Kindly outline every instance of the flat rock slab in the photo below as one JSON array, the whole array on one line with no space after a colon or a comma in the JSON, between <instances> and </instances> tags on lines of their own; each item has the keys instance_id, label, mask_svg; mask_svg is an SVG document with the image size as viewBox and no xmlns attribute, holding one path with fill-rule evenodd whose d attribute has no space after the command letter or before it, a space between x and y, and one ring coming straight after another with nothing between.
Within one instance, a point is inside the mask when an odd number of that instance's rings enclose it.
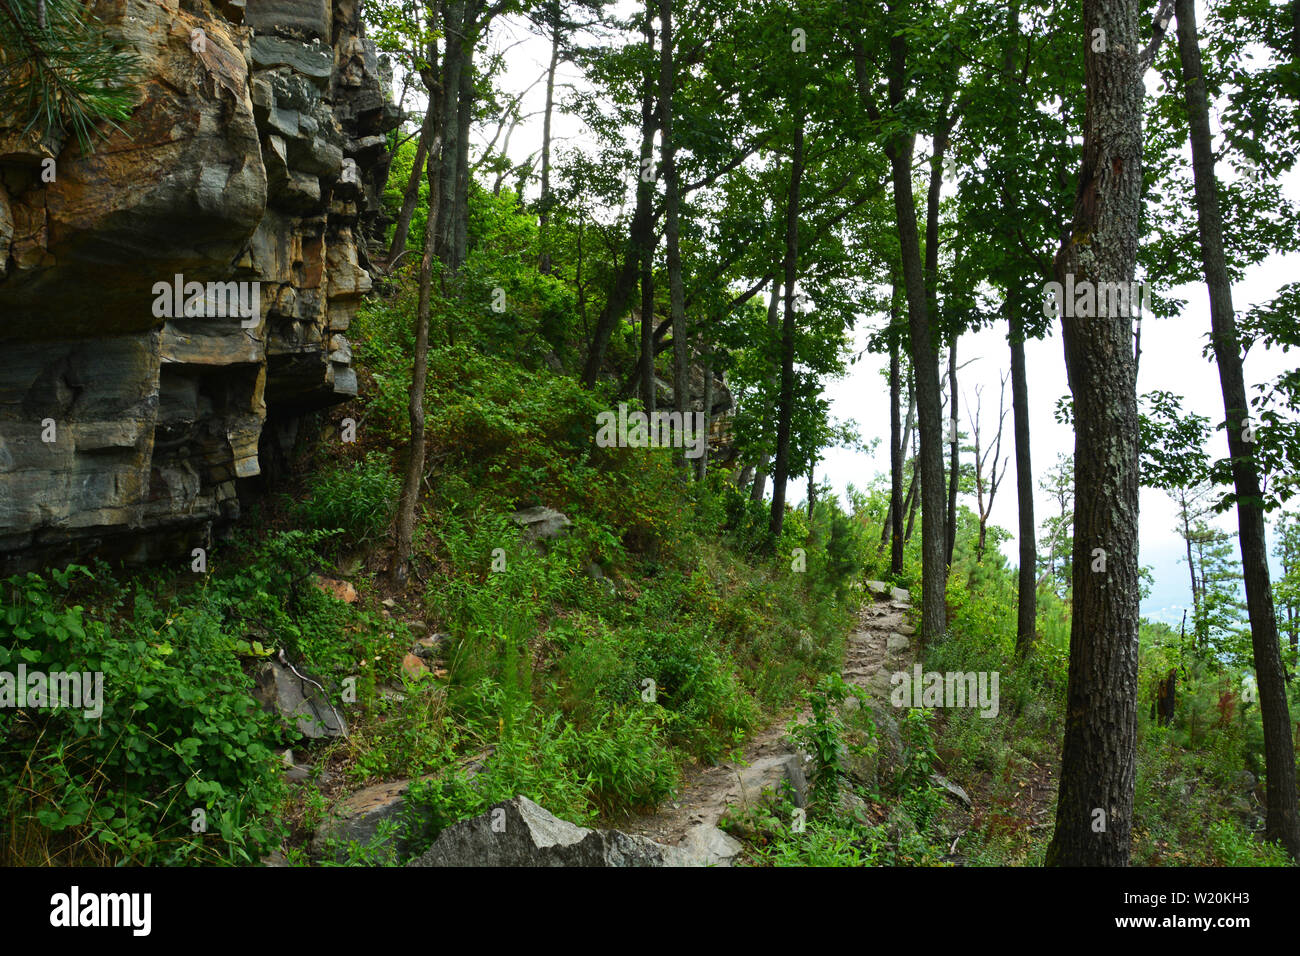
<instances>
[{"instance_id":1,"label":"flat rock slab","mask_svg":"<svg viewBox=\"0 0 1300 956\"><path fill-rule=\"evenodd\" d=\"M486 813L457 823L445 829L432 846L408 865L416 867L639 867L696 866L701 864L683 850L615 830L591 830L560 819L526 797L517 796L489 809Z\"/></svg>"},{"instance_id":2,"label":"flat rock slab","mask_svg":"<svg viewBox=\"0 0 1300 956\"><path fill-rule=\"evenodd\" d=\"M905 652L909 646L908 638L901 633L895 632L888 635L887 650L891 653Z\"/></svg>"},{"instance_id":3,"label":"flat rock slab","mask_svg":"<svg viewBox=\"0 0 1300 956\"><path fill-rule=\"evenodd\" d=\"M899 602L911 603L910 592L905 589L895 587L890 590L890 595L893 600Z\"/></svg>"},{"instance_id":4,"label":"flat rock slab","mask_svg":"<svg viewBox=\"0 0 1300 956\"><path fill-rule=\"evenodd\" d=\"M880 581L866 581L865 586L870 593L877 597L886 597L890 592L890 587L887 583Z\"/></svg>"}]
</instances>

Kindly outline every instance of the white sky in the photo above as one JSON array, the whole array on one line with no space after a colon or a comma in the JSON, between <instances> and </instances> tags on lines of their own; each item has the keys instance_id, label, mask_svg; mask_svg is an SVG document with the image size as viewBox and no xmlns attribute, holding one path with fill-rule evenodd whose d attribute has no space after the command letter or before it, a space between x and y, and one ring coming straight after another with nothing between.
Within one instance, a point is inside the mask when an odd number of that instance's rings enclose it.
<instances>
[{"instance_id":1,"label":"white sky","mask_svg":"<svg viewBox=\"0 0 1300 956\"><path fill-rule=\"evenodd\" d=\"M1144 320L1138 394L1161 388L1185 396L1187 409L1221 422L1223 409L1216 367L1200 356L1210 324L1206 289L1198 285L1159 290L1188 301L1182 316L1172 320ZM829 448L819 468L818 481L829 481L841 494L848 483L864 488L877 473L888 472L888 390L880 374L888 357L866 354L843 379L826 383L834 417L857 420L863 439L882 438L874 456ZM1176 508L1164 493L1142 489L1140 523L1140 561L1152 568L1155 580L1150 597L1142 604L1142 614L1176 624L1191 601L1181 539L1175 534ZM1055 463L1058 453L1073 454L1073 432L1053 419L1055 403L1068 389L1058 324L1047 339L1026 343L1033 465L1036 478ZM976 387L982 386L986 421L992 429L1000 377L1010 367L1005 329L997 326L964 336L957 347L961 364L975 358L959 375L962 429L968 430L966 404L973 401ZM532 84L549 62L549 42L530 33L525 21L513 17L495 25L491 43L496 50L511 46L502 85L511 94ZM1233 291L1238 311L1271 298L1282 285L1300 275L1300 253L1275 256L1251 270ZM580 122L559 109L566 96L565 84L585 85L579 69L563 63L558 74L553 132L558 149L593 140ZM511 159L518 163L540 148L545 86L540 83L522 100L522 112L539 114L516 128L510 143ZM1017 562L1015 473L1010 465L990 520L1014 535L1001 548L1013 564ZM1295 365L1279 352L1267 353L1257 347L1246 357L1247 388ZM869 330L881 325L881 316L863 316L855 333L855 352L863 349ZM1039 522L1056 507L1041 490L1035 489L1035 512ZM1284 183L1290 199L1300 199L1300 174L1294 173ZM1212 437L1211 455L1226 456L1226 440L1221 430ZM1015 447L1009 411L1003 441L1005 455ZM1215 520L1224 529L1236 530L1235 512ZM493 130L476 130L475 147L484 147ZM1155 88L1155 71L1148 74L1148 89ZM1198 5L1202 24L1206 12ZM963 501L974 508L972 496Z\"/></svg>"}]
</instances>

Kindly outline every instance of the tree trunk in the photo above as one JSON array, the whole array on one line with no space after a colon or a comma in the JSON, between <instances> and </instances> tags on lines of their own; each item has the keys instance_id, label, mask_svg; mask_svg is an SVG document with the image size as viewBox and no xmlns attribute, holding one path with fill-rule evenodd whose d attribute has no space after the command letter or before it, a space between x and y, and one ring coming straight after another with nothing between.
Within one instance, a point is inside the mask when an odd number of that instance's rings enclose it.
<instances>
[{"instance_id":1,"label":"tree trunk","mask_svg":"<svg viewBox=\"0 0 1300 956\"><path fill-rule=\"evenodd\" d=\"M707 474L709 451L708 439L711 427L711 411L714 395L714 386L712 364L706 360L702 366L703 378L703 416L702 420L704 433L703 444L703 452L697 463L697 480L703 481Z\"/></svg>"},{"instance_id":2,"label":"tree trunk","mask_svg":"<svg viewBox=\"0 0 1300 956\"><path fill-rule=\"evenodd\" d=\"M898 545L891 548L891 573L897 573L894 567L894 554L901 551L902 535L899 529L902 521L903 471L902 427L900 412L901 388L900 344L895 331L897 318L895 305L897 288L895 283L895 295L891 297L889 380L891 483L890 502L881 537L882 548L893 539Z\"/></svg>"},{"instance_id":3,"label":"tree trunk","mask_svg":"<svg viewBox=\"0 0 1300 956\"><path fill-rule=\"evenodd\" d=\"M551 259L549 241L549 227L551 204L550 175L551 161L551 136L555 78L560 54L560 9L559 0L551 0L546 10L551 30L551 55L547 73L541 158L541 192L539 204L539 242L541 249L539 260L539 272L545 276L551 273Z\"/></svg>"},{"instance_id":4,"label":"tree trunk","mask_svg":"<svg viewBox=\"0 0 1300 956\"><path fill-rule=\"evenodd\" d=\"M1047 865L1126 865L1129 861L1135 774L1139 598L1138 555L1138 483L1139 437L1133 328L1131 315L1080 317L1061 315L1067 373L1075 409L1075 494L1072 615L1066 721L1054 836L1045 856ZM1140 48L1137 0L1083 0L1084 37L1103 29L1108 52L1097 52L1092 43L1085 44L1086 102L1083 154L1071 233L1056 256L1056 281L1072 273L1076 282L1131 282L1135 270L1142 196L1142 81L1135 65Z\"/></svg>"},{"instance_id":5,"label":"tree trunk","mask_svg":"<svg viewBox=\"0 0 1300 956\"><path fill-rule=\"evenodd\" d=\"M1010 333L1012 398L1018 509L1018 539L1019 553L1016 654L1022 661L1031 651L1036 638L1036 607L1037 573L1036 529L1034 510L1034 481L1031 464L1027 379L1025 362L1024 327L1016 306L1007 305Z\"/></svg>"},{"instance_id":6,"label":"tree trunk","mask_svg":"<svg viewBox=\"0 0 1300 956\"><path fill-rule=\"evenodd\" d=\"M675 160L676 146L673 138L674 82L672 0L659 0L661 30L660 56L660 107L661 153L665 187L665 233L666 267L668 274L673 353L674 411L680 414L683 431L687 428L687 416L690 411L689 380L689 349L684 289L681 268L679 241L680 229L680 192Z\"/></svg>"},{"instance_id":7,"label":"tree trunk","mask_svg":"<svg viewBox=\"0 0 1300 956\"><path fill-rule=\"evenodd\" d=\"M422 124L415 157L409 179L403 195L403 204L397 220L392 242L385 263L385 269L390 271L404 253L409 234L411 221L417 205L420 180L425 177L426 155L433 142L438 115L434 97L431 93ZM439 147L435 144L431 147L436 151Z\"/></svg>"},{"instance_id":8,"label":"tree trunk","mask_svg":"<svg viewBox=\"0 0 1300 956\"><path fill-rule=\"evenodd\" d=\"M622 266L615 274L612 288L605 305L597 318L581 377L581 384L588 389L594 387L603 365L606 351L615 326L626 311L640 272L645 250L652 245L652 212L653 184L647 189L639 168L636 204ZM648 155L647 142L652 143L655 129L652 111L643 115L641 155Z\"/></svg>"},{"instance_id":9,"label":"tree trunk","mask_svg":"<svg viewBox=\"0 0 1300 956\"><path fill-rule=\"evenodd\" d=\"M1294 748L1267 559L1267 544L1258 471L1245 435L1249 410L1229 280L1222 243L1222 224L1214 171L1214 160L1206 91L1197 35L1193 0L1176 0L1177 31L1189 120L1199 232L1211 308L1212 343L1220 375L1239 520L1239 536L1265 745L1267 796L1266 836L1281 843L1294 859L1300 860L1300 816L1298 812Z\"/></svg>"},{"instance_id":10,"label":"tree trunk","mask_svg":"<svg viewBox=\"0 0 1300 956\"><path fill-rule=\"evenodd\" d=\"M798 256L798 225L800 194L803 171L804 119L801 105L797 107L793 144L790 188L787 207L786 244L784 263L784 280L785 306L781 340L781 385L778 412L776 452L773 473L773 497L769 527L773 541L780 536L783 526L787 482L789 475L789 460L794 398L794 353L795 319L793 291L797 280Z\"/></svg>"},{"instance_id":11,"label":"tree trunk","mask_svg":"<svg viewBox=\"0 0 1300 956\"><path fill-rule=\"evenodd\" d=\"M913 473L905 505L907 512L907 520L904 535L904 542L909 541L912 535L914 519L920 497L918 487L921 480L919 455L914 460Z\"/></svg>"},{"instance_id":12,"label":"tree trunk","mask_svg":"<svg viewBox=\"0 0 1300 956\"><path fill-rule=\"evenodd\" d=\"M647 415L653 414L656 408L655 350L654 333L655 328L653 264L656 241L651 230L647 231L640 258L641 272L640 377L642 405ZM647 3L643 27L646 44L646 66L643 85L642 114L641 171L653 165L654 96L653 91L653 73L654 31L650 7ZM649 210L653 197L654 181L646 182L639 169L637 190L638 206Z\"/></svg>"},{"instance_id":13,"label":"tree trunk","mask_svg":"<svg viewBox=\"0 0 1300 956\"><path fill-rule=\"evenodd\" d=\"M912 168L915 134L907 133L896 136L885 146L890 165L910 332L912 367L919 414L922 542L922 597L921 642L940 639L946 630L945 494L939 378L937 355L932 335L929 295L921 253L912 183ZM907 81L907 36L898 33L889 40L888 85L889 102L894 109L902 105ZM863 72L863 50L855 49L855 68L860 96L870 99Z\"/></svg>"},{"instance_id":14,"label":"tree trunk","mask_svg":"<svg viewBox=\"0 0 1300 956\"><path fill-rule=\"evenodd\" d=\"M455 243L456 194L460 133L459 110L466 10L466 0L449 0L445 7L445 39L440 114L444 121L445 130L442 146L442 157L439 180L440 195L447 198L441 205L437 221L437 254L444 266L444 278L454 271Z\"/></svg>"},{"instance_id":15,"label":"tree trunk","mask_svg":"<svg viewBox=\"0 0 1300 956\"><path fill-rule=\"evenodd\" d=\"M958 433L959 427L957 374L957 336L954 334L949 350L948 373L950 397L949 435L950 455L948 493L946 519L945 562L946 566L951 567L955 545L959 470L960 466Z\"/></svg>"},{"instance_id":16,"label":"tree trunk","mask_svg":"<svg viewBox=\"0 0 1300 956\"><path fill-rule=\"evenodd\" d=\"M395 549L392 568L392 581L400 588L406 584L418 503L423 477L425 458L424 394L427 377L427 361L432 273L436 235L433 226L439 198L438 173L434 150L427 152L426 167L430 201L429 226L426 230L420 269L416 325L416 340L409 400L410 443L398 509Z\"/></svg>"}]
</instances>

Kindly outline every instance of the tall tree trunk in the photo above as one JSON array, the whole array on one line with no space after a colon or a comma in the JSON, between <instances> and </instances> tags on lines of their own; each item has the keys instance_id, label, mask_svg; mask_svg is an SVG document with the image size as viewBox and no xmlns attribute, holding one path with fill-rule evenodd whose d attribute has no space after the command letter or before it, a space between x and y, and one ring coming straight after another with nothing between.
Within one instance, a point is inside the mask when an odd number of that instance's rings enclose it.
<instances>
[{"instance_id":1,"label":"tall tree trunk","mask_svg":"<svg viewBox=\"0 0 1300 956\"><path fill-rule=\"evenodd\" d=\"M779 278L774 278L769 299L767 315L768 341L775 344L779 336L780 324L780 297L781 283ZM750 496L751 501L763 501L771 460L769 454L763 454L758 465ZM779 361L773 361L770 366L771 370L768 386L768 395L779 387ZM764 408L762 427L767 430L775 420L775 409L769 405Z\"/></svg>"},{"instance_id":2,"label":"tall tree trunk","mask_svg":"<svg viewBox=\"0 0 1300 956\"><path fill-rule=\"evenodd\" d=\"M1205 82L1198 41L1193 0L1176 0L1177 31L1189 120L1199 232L1211 308L1212 344L1219 370L1237 503L1240 543L1265 746L1267 793L1266 836L1283 844L1294 859L1300 860L1300 816L1298 812L1294 747L1267 560L1267 544L1258 470L1243 432L1249 421L1241 352L1224 252Z\"/></svg>"},{"instance_id":3,"label":"tall tree trunk","mask_svg":"<svg viewBox=\"0 0 1300 956\"><path fill-rule=\"evenodd\" d=\"M442 145L442 157L439 180L440 195L444 197L437 220L437 254L444 266L444 278L454 272L456 197L460 132L459 111L460 96L467 0L449 0L445 6L445 40L440 112L445 128Z\"/></svg>"},{"instance_id":4,"label":"tall tree trunk","mask_svg":"<svg viewBox=\"0 0 1300 956\"><path fill-rule=\"evenodd\" d=\"M949 350L948 374L950 397L949 435L950 453L948 493L946 517L945 563L950 568L952 563L956 533L958 482L960 463L958 434L959 428L957 370L957 336L954 334Z\"/></svg>"},{"instance_id":5,"label":"tall tree trunk","mask_svg":"<svg viewBox=\"0 0 1300 956\"><path fill-rule=\"evenodd\" d=\"M1126 865L1129 861L1135 774L1139 596L1138 557L1138 486L1139 437L1132 316L1077 317L1061 315L1067 373L1075 409L1075 494L1072 615L1066 723L1054 835L1045 856L1048 865ZM1055 258L1056 281L1073 274L1075 283L1131 282L1135 270L1142 196L1142 81L1136 65L1140 48L1137 0L1083 0L1084 38L1103 30L1109 52L1097 52L1091 43L1085 45L1086 109L1082 164L1071 232Z\"/></svg>"},{"instance_id":6,"label":"tall tree trunk","mask_svg":"<svg viewBox=\"0 0 1300 956\"><path fill-rule=\"evenodd\" d=\"M1016 654L1022 661L1032 650L1036 637L1037 556L1034 505L1034 481L1031 463L1027 378L1025 361L1024 328L1017 306L1007 298L1007 307L1009 328L1013 423L1015 438L1015 458L1017 493L1019 563L1018 576L1017 623Z\"/></svg>"},{"instance_id":7,"label":"tall tree trunk","mask_svg":"<svg viewBox=\"0 0 1300 956\"><path fill-rule=\"evenodd\" d=\"M911 166L913 138L909 136L892 148L890 157L910 328L912 360L920 430L920 449L922 564L922 634L925 640L937 640L943 635L946 625L945 499L942 426L937 358L931 332L911 185ZM896 38L891 40L891 47L900 41Z\"/></svg>"},{"instance_id":8,"label":"tall tree trunk","mask_svg":"<svg viewBox=\"0 0 1300 956\"><path fill-rule=\"evenodd\" d=\"M807 490L807 509L810 528L814 512L815 504L815 493L816 489L815 480L815 464L810 464L809 468Z\"/></svg>"},{"instance_id":9,"label":"tall tree trunk","mask_svg":"<svg viewBox=\"0 0 1300 956\"><path fill-rule=\"evenodd\" d=\"M903 460L901 410L901 370L899 337L896 333L896 312L897 286L895 282L895 295L891 297L889 380L891 485L889 506L881 537L882 548L893 539L900 547L891 547L891 572L894 572L893 554L901 548L901 535L903 484Z\"/></svg>"},{"instance_id":10,"label":"tall tree trunk","mask_svg":"<svg viewBox=\"0 0 1300 956\"><path fill-rule=\"evenodd\" d=\"M457 100L456 122L458 129L458 139L456 153L456 188L452 222L453 229L452 236L453 248L452 271L456 274L464 263L467 255L469 164L470 133L476 91L473 60L479 30L478 17L482 5L481 0L471 0L466 17L465 30L466 39L461 52L463 62L460 73L460 88Z\"/></svg>"},{"instance_id":11,"label":"tall tree trunk","mask_svg":"<svg viewBox=\"0 0 1300 956\"><path fill-rule=\"evenodd\" d=\"M418 201L420 179L425 178L426 155L431 146L436 151L439 145L434 145L435 131L438 124L437 99L431 92L422 125L411 173L403 195L403 203L395 227L393 238L385 263L385 270L390 270L404 253L409 236L410 226Z\"/></svg>"},{"instance_id":12,"label":"tall tree trunk","mask_svg":"<svg viewBox=\"0 0 1300 956\"><path fill-rule=\"evenodd\" d=\"M776 451L773 472L773 496L769 528L774 540L780 536L783 526L789 465L794 396L794 343L795 333L794 290L797 280L798 258L798 219L804 160L804 117L801 105L796 105L797 112L793 139L790 190L788 195L784 268L784 284L785 306L781 340L781 384L778 413Z\"/></svg>"},{"instance_id":13,"label":"tall tree trunk","mask_svg":"<svg viewBox=\"0 0 1300 956\"><path fill-rule=\"evenodd\" d=\"M541 159L541 194L539 204L539 242L541 249L539 272L545 276L551 273L551 259L549 241L549 228L551 205L550 174L551 162L551 136L555 78L559 59L561 33L560 28L561 13L559 0L550 0L546 10L551 32L551 55L548 67L546 86Z\"/></svg>"},{"instance_id":14,"label":"tall tree trunk","mask_svg":"<svg viewBox=\"0 0 1300 956\"><path fill-rule=\"evenodd\" d=\"M703 416L702 420L704 433L703 444L703 452L697 463L697 480L702 481L706 478L708 468L709 448L708 440L711 427L711 412L714 396L714 385L712 363L706 359L702 365L703 381Z\"/></svg>"},{"instance_id":15,"label":"tall tree trunk","mask_svg":"<svg viewBox=\"0 0 1300 956\"><path fill-rule=\"evenodd\" d=\"M655 350L654 332L655 326L653 265L656 242L652 230L641 252L641 278L640 377L642 405L647 414L653 414L656 407ZM647 1L643 26L646 43L646 65L643 82L642 113L641 170L649 169L653 163L654 96L653 69L654 35L651 6ZM638 171L638 203L649 209L653 198L654 184Z\"/></svg>"},{"instance_id":16,"label":"tall tree trunk","mask_svg":"<svg viewBox=\"0 0 1300 956\"><path fill-rule=\"evenodd\" d=\"M424 394L427 377L427 362L432 274L436 237L434 227L439 198L438 173L434 150L427 152L426 167L430 199L429 226L426 230L420 269L416 324L416 340L408 407L411 437L397 515L395 549L392 567L392 581L401 588L406 584L418 503L423 477L425 458Z\"/></svg>"},{"instance_id":17,"label":"tall tree trunk","mask_svg":"<svg viewBox=\"0 0 1300 956\"><path fill-rule=\"evenodd\" d=\"M609 296L596 321L580 380L585 389L594 387L603 365L606 351L615 326L625 312L642 268L646 248L653 248L652 210L653 184L646 185L643 181L642 170L637 169L638 182L635 207L621 268L616 271ZM654 112L643 112L641 156L649 155L655 131Z\"/></svg>"},{"instance_id":18,"label":"tall tree trunk","mask_svg":"<svg viewBox=\"0 0 1300 956\"><path fill-rule=\"evenodd\" d=\"M914 460L912 478L905 503L907 514L906 528L904 534L904 542L911 539L915 515L920 497L918 486L921 482L920 463L919 455Z\"/></svg>"},{"instance_id":19,"label":"tall tree trunk","mask_svg":"<svg viewBox=\"0 0 1300 956\"><path fill-rule=\"evenodd\" d=\"M662 165L665 183L665 235L666 267L668 275L673 354L674 411L680 414L683 431L687 428L687 416L690 411L689 379L690 375L688 334L679 242L680 228L680 191L675 159L676 147L673 135L673 124L675 71L673 53L672 0L659 0L661 30L660 56L660 116Z\"/></svg>"}]
</instances>

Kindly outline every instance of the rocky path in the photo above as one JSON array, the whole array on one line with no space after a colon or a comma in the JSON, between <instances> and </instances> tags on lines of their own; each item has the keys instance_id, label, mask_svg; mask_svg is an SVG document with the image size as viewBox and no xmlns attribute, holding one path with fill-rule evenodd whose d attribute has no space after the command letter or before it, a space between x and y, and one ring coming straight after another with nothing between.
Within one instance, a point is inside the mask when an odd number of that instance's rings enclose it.
<instances>
[{"instance_id":1,"label":"rocky path","mask_svg":"<svg viewBox=\"0 0 1300 956\"><path fill-rule=\"evenodd\" d=\"M675 800L667 802L655 812L619 824L621 830L680 848L691 856L711 865L728 865L742 850L741 844L718 828L717 823L730 806L741 809L758 802L764 788L778 789L783 780L790 782L801 803L806 791L804 767L807 758L797 751L785 732L792 718L807 720L808 710L784 713L768 727L752 735L743 749L743 760L687 769L683 785ZM915 631L906 618L911 606L908 592L874 581L866 583L869 600L859 613L858 630L848 637L842 674L846 683L858 685L882 702L888 702L890 673L911 667L911 641Z\"/></svg>"}]
</instances>

